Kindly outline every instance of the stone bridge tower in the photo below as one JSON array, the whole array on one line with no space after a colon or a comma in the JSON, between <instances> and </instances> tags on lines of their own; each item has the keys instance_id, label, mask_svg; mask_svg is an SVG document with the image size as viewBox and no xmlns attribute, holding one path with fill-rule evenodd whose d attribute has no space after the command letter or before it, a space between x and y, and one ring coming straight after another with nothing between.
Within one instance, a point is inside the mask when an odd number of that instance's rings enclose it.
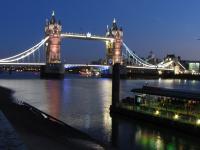
<instances>
[{"instance_id":1,"label":"stone bridge tower","mask_svg":"<svg viewBox=\"0 0 200 150\"><path fill-rule=\"evenodd\" d=\"M121 47L122 49L122 44L123 32L122 27L118 28L117 24L115 19L114 18L112 25L110 29L107 25L107 28L106 37L110 37L115 39L112 41L106 41L106 64L112 65L116 63L118 63L122 64L122 52Z\"/></svg>"},{"instance_id":2,"label":"stone bridge tower","mask_svg":"<svg viewBox=\"0 0 200 150\"><path fill-rule=\"evenodd\" d=\"M56 21L55 14L53 11L50 21L46 20L45 33L45 37L49 36L49 38L45 44L46 60L46 65L42 66L41 67L40 74L41 78L63 78L64 76L64 67L62 63L61 62L61 55L60 51L61 39L61 33L62 27L60 21Z\"/></svg>"},{"instance_id":3,"label":"stone bridge tower","mask_svg":"<svg viewBox=\"0 0 200 150\"><path fill-rule=\"evenodd\" d=\"M48 42L47 40L45 47L46 53L46 63L49 64L61 63L60 49L61 41L61 32L62 28L61 23L60 21L57 22L56 20L54 10L53 12L50 21L47 20L46 22L45 31L45 36L49 36Z\"/></svg>"}]
</instances>

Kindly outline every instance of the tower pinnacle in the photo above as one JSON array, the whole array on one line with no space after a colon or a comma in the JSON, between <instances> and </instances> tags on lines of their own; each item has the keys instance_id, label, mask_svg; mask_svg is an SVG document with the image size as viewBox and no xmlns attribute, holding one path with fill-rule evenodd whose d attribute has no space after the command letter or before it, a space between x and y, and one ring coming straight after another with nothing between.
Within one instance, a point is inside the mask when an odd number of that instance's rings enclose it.
<instances>
[{"instance_id":1,"label":"tower pinnacle","mask_svg":"<svg viewBox=\"0 0 200 150\"><path fill-rule=\"evenodd\" d=\"M55 16L55 12L53 11L52 10L52 14L50 22L51 24L55 24L56 22Z\"/></svg>"},{"instance_id":2,"label":"tower pinnacle","mask_svg":"<svg viewBox=\"0 0 200 150\"><path fill-rule=\"evenodd\" d=\"M116 23L116 19L114 17L113 22L114 23Z\"/></svg>"},{"instance_id":3,"label":"tower pinnacle","mask_svg":"<svg viewBox=\"0 0 200 150\"><path fill-rule=\"evenodd\" d=\"M52 14L52 16L55 16L55 13L53 9Z\"/></svg>"},{"instance_id":4,"label":"tower pinnacle","mask_svg":"<svg viewBox=\"0 0 200 150\"><path fill-rule=\"evenodd\" d=\"M107 24L106 31L107 32L109 32L109 26Z\"/></svg>"}]
</instances>

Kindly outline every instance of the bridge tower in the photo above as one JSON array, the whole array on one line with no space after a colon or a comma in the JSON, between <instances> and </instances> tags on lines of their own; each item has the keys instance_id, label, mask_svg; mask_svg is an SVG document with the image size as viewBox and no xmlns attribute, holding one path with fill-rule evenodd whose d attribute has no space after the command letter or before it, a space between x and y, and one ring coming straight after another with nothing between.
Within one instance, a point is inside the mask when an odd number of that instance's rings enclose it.
<instances>
[{"instance_id":1,"label":"bridge tower","mask_svg":"<svg viewBox=\"0 0 200 150\"><path fill-rule=\"evenodd\" d=\"M60 51L61 39L61 32L62 28L61 23L60 21L56 21L55 14L53 10L53 12L50 21L46 20L45 33L45 37L49 36L49 38L45 44L46 60L46 65L41 67L41 72L40 74L41 78L63 78L64 76L64 67L62 63L61 62L61 55Z\"/></svg>"},{"instance_id":2,"label":"bridge tower","mask_svg":"<svg viewBox=\"0 0 200 150\"><path fill-rule=\"evenodd\" d=\"M122 50L121 52L122 45L123 31L121 26L120 29L117 25L116 21L114 18L112 25L110 29L107 25L106 37L110 37L115 39L112 41L106 41L106 63L110 65L115 65L113 64L118 63L122 64Z\"/></svg>"},{"instance_id":3,"label":"bridge tower","mask_svg":"<svg viewBox=\"0 0 200 150\"><path fill-rule=\"evenodd\" d=\"M62 28L61 23L60 21L57 22L56 20L54 10L53 12L50 21L46 20L45 32L45 36L49 36L49 38L47 42L46 43L45 52L46 50L46 63L48 64L61 63L60 54L61 37L61 32Z\"/></svg>"}]
</instances>

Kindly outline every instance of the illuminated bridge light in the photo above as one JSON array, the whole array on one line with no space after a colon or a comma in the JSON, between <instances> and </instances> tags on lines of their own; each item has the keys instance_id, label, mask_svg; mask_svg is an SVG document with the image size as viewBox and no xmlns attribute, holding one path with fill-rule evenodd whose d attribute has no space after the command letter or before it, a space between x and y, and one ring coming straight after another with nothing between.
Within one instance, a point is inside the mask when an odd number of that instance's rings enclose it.
<instances>
[{"instance_id":1,"label":"illuminated bridge light","mask_svg":"<svg viewBox=\"0 0 200 150\"><path fill-rule=\"evenodd\" d=\"M64 65L65 69L68 69L76 67L93 67L100 68L102 70L107 70L111 67L110 66L104 65L94 65L80 64L66 64Z\"/></svg>"},{"instance_id":2,"label":"illuminated bridge light","mask_svg":"<svg viewBox=\"0 0 200 150\"><path fill-rule=\"evenodd\" d=\"M102 65L101 70L107 70L111 67L107 66L103 66Z\"/></svg>"}]
</instances>

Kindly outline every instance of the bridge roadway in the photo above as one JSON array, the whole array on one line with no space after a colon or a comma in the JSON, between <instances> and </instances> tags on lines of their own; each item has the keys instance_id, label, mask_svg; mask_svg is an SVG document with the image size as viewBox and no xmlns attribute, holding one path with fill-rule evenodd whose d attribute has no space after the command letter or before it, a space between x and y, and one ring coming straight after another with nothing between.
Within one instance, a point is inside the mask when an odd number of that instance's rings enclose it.
<instances>
[{"instance_id":1,"label":"bridge roadway","mask_svg":"<svg viewBox=\"0 0 200 150\"><path fill-rule=\"evenodd\" d=\"M101 65L85 64L64 64L65 69L66 68L81 67L93 67L102 68L103 70L107 70L111 67L108 65ZM0 66L43 66L47 63L0 63ZM166 70L173 71L173 69L167 68L156 67L152 67L136 66L126 66L127 69L145 69L150 70L148 69L157 70Z\"/></svg>"},{"instance_id":2,"label":"bridge roadway","mask_svg":"<svg viewBox=\"0 0 200 150\"><path fill-rule=\"evenodd\" d=\"M0 61L0 66L42 66L46 64L47 63L6 63L8 62L2 63Z\"/></svg>"},{"instance_id":3,"label":"bridge roadway","mask_svg":"<svg viewBox=\"0 0 200 150\"><path fill-rule=\"evenodd\" d=\"M104 37L106 36L102 36L90 35L92 34L88 32L87 34L83 34L71 33L62 33L61 36L63 38L79 39L88 40L97 40L108 41L112 41L113 43L114 39L115 38Z\"/></svg>"}]
</instances>

